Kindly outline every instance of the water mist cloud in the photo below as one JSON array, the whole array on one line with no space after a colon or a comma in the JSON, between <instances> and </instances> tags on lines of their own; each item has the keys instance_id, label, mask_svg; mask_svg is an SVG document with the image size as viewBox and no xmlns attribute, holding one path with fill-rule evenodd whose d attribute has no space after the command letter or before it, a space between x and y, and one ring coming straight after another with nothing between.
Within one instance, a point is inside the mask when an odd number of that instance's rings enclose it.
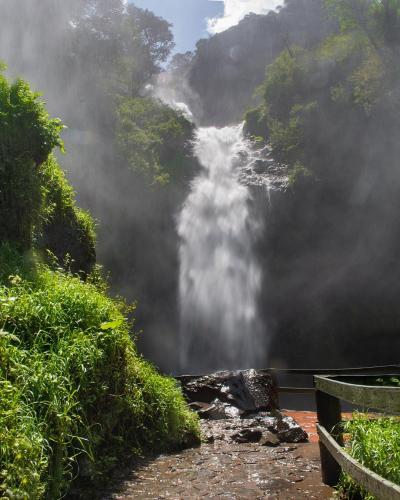
<instances>
[{"instance_id":1,"label":"water mist cloud","mask_svg":"<svg viewBox=\"0 0 400 500\"><path fill-rule=\"evenodd\" d=\"M209 34L215 34L221 32L237 24L249 13L262 14L266 14L283 3L283 0L224 0L224 15L220 17L211 18L207 20Z\"/></svg>"}]
</instances>

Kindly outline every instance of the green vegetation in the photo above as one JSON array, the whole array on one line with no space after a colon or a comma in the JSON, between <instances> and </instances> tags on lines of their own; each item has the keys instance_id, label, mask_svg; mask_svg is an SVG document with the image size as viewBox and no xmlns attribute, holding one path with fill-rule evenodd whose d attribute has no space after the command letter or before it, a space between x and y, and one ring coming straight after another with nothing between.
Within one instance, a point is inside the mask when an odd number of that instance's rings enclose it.
<instances>
[{"instance_id":1,"label":"green vegetation","mask_svg":"<svg viewBox=\"0 0 400 500\"><path fill-rule=\"evenodd\" d=\"M146 332L144 343L154 342L153 352L156 360L166 370L171 368L162 362L173 358L174 352L166 354L160 346L164 344L165 324L172 340L178 331L177 290L177 236L175 228L175 217L182 203L197 164L192 155L192 126L181 114L150 97L151 91L174 46L171 25L151 12L121 0L70 0L61 2L53 0L19 0L17 9L15 2L0 0L0 19L2 38L0 58L6 62L12 75L21 75L35 83L35 87L41 90L51 112L61 117L67 128L62 135L69 155L55 155L77 193L77 198L98 224L96 247L109 276L112 290L138 302L137 328ZM45 252L49 249L60 265L83 276L89 274L95 262L93 223L90 216L71 204L70 188L60 179L62 173L51 160L43 169L42 182L52 184L50 191L42 188L46 210L42 213L33 237L36 247Z\"/></svg>"},{"instance_id":2,"label":"green vegetation","mask_svg":"<svg viewBox=\"0 0 400 500\"><path fill-rule=\"evenodd\" d=\"M400 3L396 0L371 2L367 0L341 0L327 3L328 8L339 21L341 32L328 37L318 46L308 50L297 46L287 47L268 68L266 79L261 89L263 100L263 106L246 114L247 128L250 134L270 141L275 157L288 165L289 170L302 166L312 173L316 180L343 188L353 181L365 167L367 162L375 162L378 151L387 154L387 146L392 149L396 148L398 127L396 118L399 107L396 90L400 81L398 58L400 13ZM383 136L386 148L382 147ZM382 124L382 115L386 118Z\"/></svg>"},{"instance_id":3,"label":"green vegetation","mask_svg":"<svg viewBox=\"0 0 400 500\"><path fill-rule=\"evenodd\" d=\"M31 279L16 275L0 288L0 398L2 410L0 414L0 457L1 471L0 492L13 498L42 498L45 492L51 498L59 498L79 472L85 469L85 475L95 479L116 462L119 457L126 457L150 450L166 450L187 445L196 441L197 425L195 415L190 413L175 382L161 376L137 354L129 334L129 325L125 319L127 308L124 303L107 298L103 289L60 271L53 272L43 265L37 265L34 269L30 268ZM13 260L20 272L30 265L7 245L0 250L0 267Z\"/></svg>"},{"instance_id":4,"label":"green vegetation","mask_svg":"<svg viewBox=\"0 0 400 500\"><path fill-rule=\"evenodd\" d=\"M38 170L55 146L63 147L60 137L62 126L60 120L50 120L44 107L38 100L38 95L33 93L25 81L19 80L10 85L5 77L0 74L0 144L2 145L0 155L0 240L7 240L15 243L23 249L27 249L31 246L34 227L40 217L41 195L41 188Z\"/></svg>"},{"instance_id":5,"label":"green vegetation","mask_svg":"<svg viewBox=\"0 0 400 500\"><path fill-rule=\"evenodd\" d=\"M2 75L0 81L0 137L2 148L0 159L1 194L0 215L0 496L16 499L62 498L76 478L98 479L122 458L134 457L147 451L169 450L199 442L197 417L190 412L175 381L162 376L137 353L131 335L132 324L126 319L131 310L122 300L108 298L106 286L95 271L91 273L94 262L94 225L90 215L76 207L73 192L52 153L54 146L61 146L61 121L50 119L43 104L22 79L10 85ZM50 264L43 262L51 254Z\"/></svg>"},{"instance_id":6,"label":"green vegetation","mask_svg":"<svg viewBox=\"0 0 400 500\"><path fill-rule=\"evenodd\" d=\"M345 432L349 433L350 437L349 448L348 450L351 455L365 466L383 477L395 483L400 485L400 420L392 418L385 418L371 419L361 414L354 414L353 419L345 424ZM374 500L374 498L365 491L361 490L349 476L343 474L339 488L339 492L349 499L356 498L360 495L367 500Z\"/></svg>"},{"instance_id":7,"label":"green vegetation","mask_svg":"<svg viewBox=\"0 0 400 500\"><path fill-rule=\"evenodd\" d=\"M367 385L372 386L383 386L396 387L400 386L400 377L396 376L384 376L380 377L366 376L360 377L346 377L346 381L350 383L357 384Z\"/></svg>"},{"instance_id":8,"label":"green vegetation","mask_svg":"<svg viewBox=\"0 0 400 500\"><path fill-rule=\"evenodd\" d=\"M334 353L337 362L351 352L353 363L365 365L396 362L392 346L397 345L400 325L400 311L397 304L400 290L400 270L396 258L400 243L399 209L400 105L400 41L398 37L400 17L400 2L396 0L349 0L321 1L306 4L325 4L325 17L331 19L334 29L316 44L289 43L266 69L265 81L257 91L261 98L260 105L246 114L246 130L259 146L260 137L270 145L280 173L288 175L288 188L271 210L263 257L271 286L282 291L272 300L265 296L265 308L271 306L269 317L276 315L280 338L287 336L289 345L294 342L303 350L305 341L314 354L314 346L325 346L319 351L327 363L332 359L326 352ZM294 364L299 361L294 348L286 354Z\"/></svg>"},{"instance_id":9,"label":"green vegetation","mask_svg":"<svg viewBox=\"0 0 400 500\"><path fill-rule=\"evenodd\" d=\"M39 178L41 182L41 202L40 217L36 233L37 247L45 252L49 250L59 263L66 264L69 270L75 272L81 272L85 275L89 274L93 268L96 259L95 244L96 240L95 229L95 224L90 214L76 206L73 190L66 179L65 175L52 154L41 166L39 172Z\"/></svg>"},{"instance_id":10,"label":"green vegetation","mask_svg":"<svg viewBox=\"0 0 400 500\"><path fill-rule=\"evenodd\" d=\"M193 137L194 125L181 114L157 100L150 98L123 99L118 109L118 137L121 148L125 155L130 166L142 172L153 182L161 184L167 184L172 181L176 183L184 179L188 180L193 172L193 163L188 154L187 144Z\"/></svg>"},{"instance_id":11,"label":"green vegetation","mask_svg":"<svg viewBox=\"0 0 400 500\"><path fill-rule=\"evenodd\" d=\"M43 104L39 99L39 94L33 93L26 82L18 80L11 85L4 76L0 74L0 142L2 146L0 157L0 181L2 188L0 198L0 241L10 241L23 251L31 249L33 242L37 242L37 247L51 251L62 264L68 256L71 269L88 273L95 263L95 247L94 224L90 215L75 206L73 190L66 181L65 176L51 152L57 146L64 149L60 136L63 127L59 119L50 119Z\"/></svg>"}]
</instances>

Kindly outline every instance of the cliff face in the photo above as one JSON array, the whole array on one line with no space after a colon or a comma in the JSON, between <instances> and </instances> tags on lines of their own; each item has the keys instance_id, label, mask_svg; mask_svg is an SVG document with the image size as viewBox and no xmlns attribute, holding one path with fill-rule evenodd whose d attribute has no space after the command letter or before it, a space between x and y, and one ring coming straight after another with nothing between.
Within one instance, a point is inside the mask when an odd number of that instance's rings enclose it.
<instances>
[{"instance_id":1,"label":"cliff face","mask_svg":"<svg viewBox=\"0 0 400 500\"><path fill-rule=\"evenodd\" d=\"M347 193L341 195L307 178L293 185L288 180L283 167L274 166L271 162L262 175L264 182L254 181L251 176L246 180L253 192L254 212L263 218L264 232L258 242L257 251L263 270L264 278L259 307L266 333L271 339L269 350L269 365L326 367L397 363L400 344L398 333L400 327L400 312L398 306L400 291L400 274L396 257L400 250L400 230L396 221L399 205L395 194L399 186L382 177L378 186L362 202ZM393 210L388 209L388 199Z\"/></svg>"},{"instance_id":2,"label":"cliff face","mask_svg":"<svg viewBox=\"0 0 400 500\"><path fill-rule=\"evenodd\" d=\"M306 47L314 46L336 29L335 23L328 19L321 0L289 0L280 12L261 15L250 14L239 24L209 39L199 41L193 58L188 67L186 61L186 74L190 89L198 96L201 105L203 125L222 125L241 121L245 111L249 106L258 104L258 99L254 95L255 88L264 80L266 68L282 50L291 45Z\"/></svg>"}]
</instances>

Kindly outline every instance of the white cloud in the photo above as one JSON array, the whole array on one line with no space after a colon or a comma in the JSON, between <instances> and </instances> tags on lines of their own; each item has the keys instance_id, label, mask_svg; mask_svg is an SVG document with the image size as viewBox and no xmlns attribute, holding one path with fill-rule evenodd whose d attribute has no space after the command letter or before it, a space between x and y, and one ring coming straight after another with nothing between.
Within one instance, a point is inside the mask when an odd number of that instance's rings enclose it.
<instances>
[{"instance_id":1,"label":"white cloud","mask_svg":"<svg viewBox=\"0 0 400 500\"><path fill-rule=\"evenodd\" d=\"M237 24L249 13L265 14L274 9L278 6L283 4L283 0L224 0L224 15L220 17L211 18L207 20L209 33L213 34L221 32Z\"/></svg>"}]
</instances>

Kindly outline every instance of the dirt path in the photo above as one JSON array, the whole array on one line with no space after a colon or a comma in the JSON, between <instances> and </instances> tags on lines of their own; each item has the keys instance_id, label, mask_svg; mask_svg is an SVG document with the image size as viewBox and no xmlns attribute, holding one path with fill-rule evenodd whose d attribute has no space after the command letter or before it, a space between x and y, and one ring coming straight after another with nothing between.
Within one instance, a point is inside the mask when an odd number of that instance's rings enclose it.
<instances>
[{"instance_id":1,"label":"dirt path","mask_svg":"<svg viewBox=\"0 0 400 500\"><path fill-rule=\"evenodd\" d=\"M102 500L133 499L198 499L202 498L249 499L259 499L263 498L288 500L313 499L321 500L332 498L333 491L321 483L319 465L319 452L314 433L315 415L308 413L297 414L298 420L302 423L306 422L312 438L310 443L282 446L274 448L252 444L238 444L217 442L171 455L163 455L144 462L123 478L113 492L104 496Z\"/></svg>"}]
</instances>

